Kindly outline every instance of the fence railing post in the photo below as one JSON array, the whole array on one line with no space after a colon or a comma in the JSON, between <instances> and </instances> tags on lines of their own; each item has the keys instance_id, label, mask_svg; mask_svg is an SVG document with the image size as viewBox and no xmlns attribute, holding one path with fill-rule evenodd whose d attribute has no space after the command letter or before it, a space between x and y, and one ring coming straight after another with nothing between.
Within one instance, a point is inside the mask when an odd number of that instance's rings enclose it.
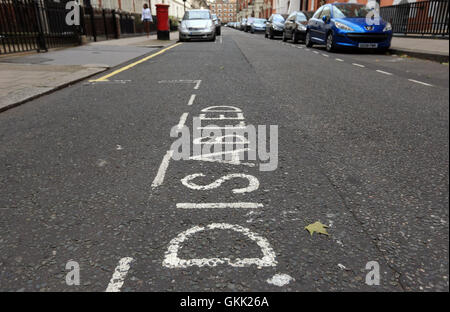
<instances>
[{"instance_id":1,"label":"fence railing post","mask_svg":"<svg viewBox=\"0 0 450 312\"><path fill-rule=\"evenodd\" d=\"M43 8L41 0L34 0L34 4L36 16L37 26L38 35L37 38L37 51L39 52L42 50L47 52L48 50L46 45L44 33L43 18L43 13L44 8Z\"/></svg>"}]
</instances>

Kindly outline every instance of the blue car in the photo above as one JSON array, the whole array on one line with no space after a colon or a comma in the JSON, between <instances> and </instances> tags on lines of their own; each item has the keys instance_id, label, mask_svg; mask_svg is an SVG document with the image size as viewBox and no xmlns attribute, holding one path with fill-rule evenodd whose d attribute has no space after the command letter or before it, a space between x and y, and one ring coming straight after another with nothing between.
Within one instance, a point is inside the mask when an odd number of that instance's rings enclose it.
<instances>
[{"instance_id":1,"label":"blue car","mask_svg":"<svg viewBox=\"0 0 450 312\"><path fill-rule=\"evenodd\" d=\"M392 28L390 23L387 23L380 18L376 19L370 19L374 14L370 9L363 5L350 3L334 3L324 5L318 9L308 23L305 41L307 47L311 47L315 44L326 44L326 50L330 52L339 48L352 48L386 50L390 47L392 36Z\"/></svg>"}]
</instances>

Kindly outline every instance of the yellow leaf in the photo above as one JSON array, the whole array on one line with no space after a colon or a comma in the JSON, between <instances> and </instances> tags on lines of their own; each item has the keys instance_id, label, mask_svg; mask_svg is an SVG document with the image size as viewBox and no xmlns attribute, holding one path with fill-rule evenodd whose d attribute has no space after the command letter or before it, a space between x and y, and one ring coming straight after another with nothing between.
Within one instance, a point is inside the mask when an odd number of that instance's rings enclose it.
<instances>
[{"instance_id":1,"label":"yellow leaf","mask_svg":"<svg viewBox=\"0 0 450 312\"><path fill-rule=\"evenodd\" d=\"M329 233L327 233L326 228L328 228L329 227L325 225L318 221L317 221L314 223L310 224L304 228L309 231L310 235L312 236L314 232L321 233L319 234L329 235Z\"/></svg>"}]
</instances>

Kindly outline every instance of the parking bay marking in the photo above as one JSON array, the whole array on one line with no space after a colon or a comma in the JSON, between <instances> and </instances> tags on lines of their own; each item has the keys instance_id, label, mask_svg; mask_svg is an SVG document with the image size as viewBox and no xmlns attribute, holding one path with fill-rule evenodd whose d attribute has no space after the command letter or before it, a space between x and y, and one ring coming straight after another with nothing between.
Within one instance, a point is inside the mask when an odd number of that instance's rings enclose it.
<instances>
[{"instance_id":1,"label":"parking bay marking","mask_svg":"<svg viewBox=\"0 0 450 312\"><path fill-rule=\"evenodd\" d=\"M112 277L107 287L106 292L120 292L120 290L124 282L124 280L130 268L130 264L134 259L130 257L125 257L120 259L118 266L116 267Z\"/></svg>"},{"instance_id":2,"label":"parking bay marking","mask_svg":"<svg viewBox=\"0 0 450 312\"><path fill-rule=\"evenodd\" d=\"M187 105L189 105L189 106L193 105L194 101L196 97L196 94L192 94L189 100Z\"/></svg>"},{"instance_id":3,"label":"parking bay marking","mask_svg":"<svg viewBox=\"0 0 450 312\"><path fill-rule=\"evenodd\" d=\"M260 203L248 202L231 202L229 203L178 203L177 202L176 207L180 209L217 209L234 208L253 209L262 208L265 206L264 205Z\"/></svg>"}]
</instances>

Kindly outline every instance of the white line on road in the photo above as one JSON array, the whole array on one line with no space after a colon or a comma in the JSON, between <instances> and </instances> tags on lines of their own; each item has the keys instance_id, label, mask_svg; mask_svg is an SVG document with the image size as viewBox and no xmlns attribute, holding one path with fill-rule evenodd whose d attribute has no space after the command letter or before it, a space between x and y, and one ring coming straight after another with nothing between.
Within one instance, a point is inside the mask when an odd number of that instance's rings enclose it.
<instances>
[{"instance_id":1,"label":"white line on road","mask_svg":"<svg viewBox=\"0 0 450 312\"><path fill-rule=\"evenodd\" d=\"M356 63L352 63L352 65L357 66L363 68L366 66Z\"/></svg>"},{"instance_id":2,"label":"white line on road","mask_svg":"<svg viewBox=\"0 0 450 312\"><path fill-rule=\"evenodd\" d=\"M325 54L322 53L323 56L325 57L329 57L329 55Z\"/></svg>"},{"instance_id":3,"label":"white line on road","mask_svg":"<svg viewBox=\"0 0 450 312\"><path fill-rule=\"evenodd\" d=\"M222 223L213 223L206 226L195 226L179 234L173 239L172 239L166 252L163 262L163 266L170 268L184 268L194 266L202 267L207 266L214 267L220 264L227 264L234 267L244 267L252 265L255 265L259 268L273 266L277 266L276 255L273 249L267 240L263 237L241 226L237 225ZM239 258L231 259L230 257L218 258L204 258L184 259L178 258L178 251L185 241L198 234L207 230L232 230L245 236L255 242L260 247L263 258Z\"/></svg>"},{"instance_id":4,"label":"white line on road","mask_svg":"<svg viewBox=\"0 0 450 312\"><path fill-rule=\"evenodd\" d=\"M177 208L186 209L198 209L219 208L238 208L251 209L262 208L263 204L259 203L247 202L235 202L233 203L177 203L176 206Z\"/></svg>"},{"instance_id":5,"label":"white line on road","mask_svg":"<svg viewBox=\"0 0 450 312\"><path fill-rule=\"evenodd\" d=\"M189 113L183 113L180 118L179 122L177 126L178 129L182 129L185 124L187 118Z\"/></svg>"},{"instance_id":6,"label":"white line on road","mask_svg":"<svg viewBox=\"0 0 450 312\"><path fill-rule=\"evenodd\" d=\"M317 51L312 51L316 54L319 54L319 52Z\"/></svg>"},{"instance_id":7,"label":"white line on road","mask_svg":"<svg viewBox=\"0 0 450 312\"><path fill-rule=\"evenodd\" d=\"M413 82L427 86L431 86L433 85L423 82L412 79L407 79L412 82Z\"/></svg>"},{"instance_id":8,"label":"white line on road","mask_svg":"<svg viewBox=\"0 0 450 312\"><path fill-rule=\"evenodd\" d=\"M199 89L200 85L202 81L203 80L198 80L197 79L196 84L194 88L195 89Z\"/></svg>"},{"instance_id":9,"label":"white line on road","mask_svg":"<svg viewBox=\"0 0 450 312\"><path fill-rule=\"evenodd\" d=\"M340 62L344 62L344 60L339 58L335 58L335 60Z\"/></svg>"},{"instance_id":10,"label":"white line on road","mask_svg":"<svg viewBox=\"0 0 450 312\"><path fill-rule=\"evenodd\" d=\"M376 70L377 72L387 75L392 75L392 73L387 72L380 70Z\"/></svg>"},{"instance_id":11,"label":"white line on road","mask_svg":"<svg viewBox=\"0 0 450 312\"><path fill-rule=\"evenodd\" d=\"M120 290L124 282L124 280L130 268L130 264L133 260L133 258L129 257L125 257L121 259L120 258L119 264L115 269L115 270L111 279L107 287L106 292L120 292Z\"/></svg>"},{"instance_id":12,"label":"white line on road","mask_svg":"<svg viewBox=\"0 0 450 312\"><path fill-rule=\"evenodd\" d=\"M187 105L191 106L193 103L195 99L196 95L194 94L192 94Z\"/></svg>"},{"instance_id":13,"label":"white line on road","mask_svg":"<svg viewBox=\"0 0 450 312\"><path fill-rule=\"evenodd\" d=\"M159 168L157 174L152 183L151 187L154 188L158 187L158 186L162 185L162 184L164 180L165 174L169 164L169 162L173 154L173 150L169 150L164 156Z\"/></svg>"}]
</instances>

